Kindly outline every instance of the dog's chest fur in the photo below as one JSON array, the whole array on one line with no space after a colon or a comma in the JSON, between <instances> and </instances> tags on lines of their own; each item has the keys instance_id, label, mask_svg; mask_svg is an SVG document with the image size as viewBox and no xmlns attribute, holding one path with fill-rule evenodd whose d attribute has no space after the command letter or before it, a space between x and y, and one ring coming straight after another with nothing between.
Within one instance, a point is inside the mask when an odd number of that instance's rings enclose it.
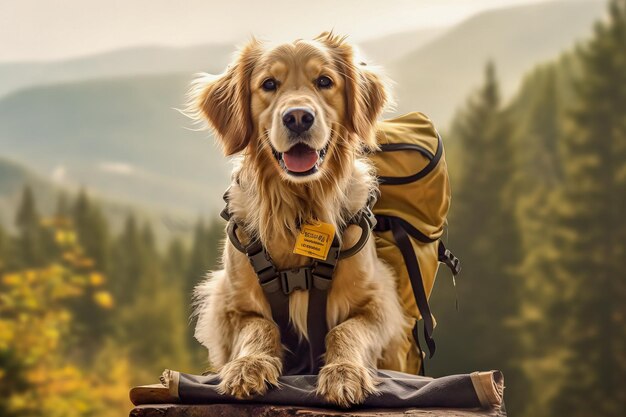
<instances>
[{"instance_id":1,"label":"dog's chest fur","mask_svg":"<svg viewBox=\"0 0 626 417\"><path fill-rule=\"evenodd\" d=\"M307 200L290 194L291 190L274 189L269 192L254 189L255 184L245 183L245 175L237 184L233 184L229 192L229 207L234 218L244 226L240 238L245 242L252 233L260 237L273 262L278 269L295 268L311 264L314 259L293 253L294 248L299 231L297 225L302 216L310 217L333 224L338 231L342 230L343 223L366 204L374 182L369 173L369 166L357 160L352 176L346 183L346 189L335 195L338 190L332 190L325 195L312 196L313 200ZM353 306L358 304L350 290L356 285L365 285L365 282L356 282L366 275L364 269L373 267L363 260L368 258L358 254L352 258L338 262L335 272L328 302L328 323L330 327L346 319L350 311L348 306ZM290 295L290 318L298 331L305 336L307 331L308 291L296 291ZM348 248L355 244L360 235L360 228L351 225L341 234L342 248ZM373 238L362 251L372 256Z\"/></svg>"}]
</instances>

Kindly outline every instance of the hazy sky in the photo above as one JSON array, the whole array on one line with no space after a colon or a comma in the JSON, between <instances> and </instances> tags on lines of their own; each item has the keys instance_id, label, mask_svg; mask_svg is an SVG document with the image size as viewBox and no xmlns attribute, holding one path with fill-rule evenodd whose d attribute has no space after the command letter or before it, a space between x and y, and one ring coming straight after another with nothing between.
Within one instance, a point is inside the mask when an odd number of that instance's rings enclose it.
<instances>
[{"instance_id":1,"label":"hazy sky","mask_svg":"<svg viewBox=\"0 0 626 417\"><path fill-rule=\"evenodd\" d=\"M265 39L279 41L310 37L331 27L339 32L349 34L352 40L360 40L409 29L450 25L470 15L489 8L536 2L545 0L301 0L227 0L221 1L201 0L0 0L0 61L59 59L137 45L186 45L216 42L238 42L253 34Z\"/></svg>"}]
</instances>

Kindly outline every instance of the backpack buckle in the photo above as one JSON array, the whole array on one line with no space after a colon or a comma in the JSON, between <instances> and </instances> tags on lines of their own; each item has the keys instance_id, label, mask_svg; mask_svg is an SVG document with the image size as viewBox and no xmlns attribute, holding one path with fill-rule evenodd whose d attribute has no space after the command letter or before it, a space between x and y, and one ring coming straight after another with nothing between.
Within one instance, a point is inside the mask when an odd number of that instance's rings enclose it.
<instances>
[{"instance_id":1,"label":"backpack buckle","mask_svg":"<svg viewBox=\"0 0 626 417\"><path fill-rule=\"evenodd\" d=\"M452 272L454 276L458 275L461 269L460 260L452 254L452 252L446 248L445 248L444 244L440 240L439 247L439 253L438 260L448 266Z\"/></svg>"},{"instance_id":2,"label":"backpack buckle","mask_svg":"<svg viewBox=\"0 0 626 417\"><path fill-rule=\"evenodd\" d=\"M309 290L311 287L312 276L310 267L309 266L279 271L282 289L284 294L287 295L291 294L294 290Z\"/></svg>"}]
</instances>

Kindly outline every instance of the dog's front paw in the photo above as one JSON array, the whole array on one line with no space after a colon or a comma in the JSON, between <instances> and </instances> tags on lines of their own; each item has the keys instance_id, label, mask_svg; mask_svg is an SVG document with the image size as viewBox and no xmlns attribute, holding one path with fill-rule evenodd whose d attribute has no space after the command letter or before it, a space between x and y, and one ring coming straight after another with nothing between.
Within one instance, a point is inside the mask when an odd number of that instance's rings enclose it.
<instances>
[{"instance_id":1,"label":"dog's front paw","mask_svg":"<svg viewBox=\"0 0 626 417\"><path fill-rule=\"evenodd\" d=\"M363 366L356 364L343 362L345 363L328 364L323 367L319 373L317 393L322 396L328 401L339 406L346 408L364 402L367 396L377 391L375 381L370 370Z\"/></svg>"},{"instance_id":2,"label":"dog's front paw","mask_svg":"<svg viewBox=\"0 0 626 417\"><path fill-rule=\"evenodd\" d=\"M278 385L278 379L282 368L280 359L267 355L250 355L233 360L226 364L220 371L221 382L218 387L218 391L223 394L228 394L240 398L245 398L257 394L263 395L267 390L268 385Z\"/></svg>"}]
</instances>

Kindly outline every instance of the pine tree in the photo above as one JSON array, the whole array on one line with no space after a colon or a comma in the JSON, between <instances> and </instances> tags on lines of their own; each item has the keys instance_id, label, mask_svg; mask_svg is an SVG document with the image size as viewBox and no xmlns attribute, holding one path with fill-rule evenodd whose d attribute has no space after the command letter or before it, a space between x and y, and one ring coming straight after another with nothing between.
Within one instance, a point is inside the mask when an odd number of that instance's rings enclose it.
<instances>
[{"instance_id":1,"label":"pine tree","mask_svg":"<svg viewBox=\"0 0 626 417\"><path fill-rule=\"evenodd\" d=\"M56 209L55 216L63 218L70 218L70 205L69 198L66 192L60 192L57 199Z\"/></svg>"},{"instance_id":2,"label":"pine tree","mask_svg":"<svg viewBox=\"0 0 626 417\"><path fill-rule=\"evenodd\" d=\"M143 272L143 252L142 243L134 214L129 214L126 219L122 233L116 240L113 246L113 263L111 267L111 285L116 302L122 307L130 305L134 302L138 289L138 281Z\"/></svg>"},{"instance_id":3,"label":"pine tree","mask_svg":"<svg viewBox=\"0 0 626 417\"><path fill-rule=\"evenodd\" d=\"M519 302L519 284L514 275L514 267L519 261L519 236L514 217L514 200L511 187L514 175L514 161L512 157L509 115L501 110L499 89L493 64L489 63L486 68L484 85L471 97L466 107L457 115L448 139L458 145L459 166L451 166L453 196L449 229L449 245L461 260L463 269L457 281L461 312L457 314L449 307L434 311L439 327L435 333L441 355L435 362L440 364L434 368L441 373L452 373L478 369L503 369L513 387L509 392L523 394L522 383L514 366L518 361L517 343L508 323L516 315ZM509 403L514 403L519 397L508 396ZM440 283L436 291L446 289Z\"/></svg>"},{"instance_id":4,"label":"pine tree","mask_svg":"<svg viewBox=\"0 0 626 417\"><path fill-rule=\"evenodd\" d=\"M2 224L0 222L0 273L2 273L7 267L9 255L9 237L6 232Z\"/></svg>"},{"instance_id":5,"label":"pine tree","mask_svg":"<svg viewBox=\"0 0 626 417\"><path fill-rule=\"evenodd\" d=\"M21 201L15 219L15 224L18 231L14 246L15 252L10 267L39 267L43 266L56 255L55 247L52 234L41 225L41 218L37 208L33 192L30 186L26 185L23 189Z\"/></svg>"},{"instance_id":6,"label":"pine tree","mask_svg":"<svg viewBox=\"0 0 626 417\"><path fill-rule=\"evenodd\" d=\"M196 225L194 231L194 237L186 277L186 285L184 289L186 296L190 299L193 292L193 288L202 280L208 271L215 268L218 260L220 241L223 235L223 228L221 224L217 222L213 222L207 226L203 220L199 220Z\"/></svg>"},{"instance_id":7,"label":"pine tree","mask_svg":"<svg viewBox=\"0 0 626 417\"><path fill-rule=\"evenodd\" d=\"M85 191L81 190L72 205L66 193L60 193L57 202L55 224L70 227L77 237L77 254L82 260L82 268L91 271L90 280L93 284L84 288L84 297L77 297L71 301L69 306L74 316L78 318L75 322L72 334L73 338L77 344L81 345L81 360L85 363L90 363L97 354L111 329L111 314L108 307L104 308L93 300L103 295L110 297L110 282L106 268L108 260L108 226L97 206L90 201Z\"/></svg>"},{"instance_id":8,"label":"pine tree","mask_svg":"<svg viewBox=\"0 0 626 417\"><path fill-rule=\"evenodd\" d=\"M514 134L512 140L515 145L514 155L519 155L516 159L517 173L520 178L517 186L524 187L523 194L534 189L537 185L546 186L552 188L562 180L562 166L558 147L561 139L564 113L564 92L558 80L562 75L561 67L557 64L566 60L562 59L556 63L550 63L539 67L528 76L521 88L518 96L508 108L515 119Z\"/></svg>"},{"instance_id":9,"label":"pine tree","mask_svg":"<svg viewBox=\"0 0 626 417\"><path fill-rule=\"evenodd\" d=\"M212 222L207 226L201 218L197 223L194 230L194 237L185 275L185 284L183 287L183 298L188 306L187 313L190 317L192 313L191 305L193 290L196 285L203 279L209 271L217 267L220 250L221 241L223 237L223 225L219 222ZM204 366L204 371L206 368L206 351L197 341L194 337L194 328L191 324L186 331L186 338L188 349L192 354L194 362Z\"/></svg>"},{"instance_id":10,"label":"pine tree","mask_svg":"<svg viewBox=\"0 0 626 417\"><path fill-rule=\"evenodd\" d=\"M81 189L72 208L72 216L79 240L86 253L94 262L97 269L105 273L108 273L109 263L109 246L108 224L98 205L94 204L89 198L85 190Z\"/></svg>"},{"instance_id":11,"label":"pine tree","mask_svg":"<svg viewBox=\"0 0 626 417\"><path fill-rule=\"evenodd\" d=\"M123 327L122 338L124 345L128 347L137 364L147 376L157 373L164 368L186 369L190 362L185 337L188 319L181 289L183 282L175 276L169 275L168 264L159 253L151 226L147 223L138 232L134 218L130 217L121 240L122 246L131 250L130 256L125 261L124 265L127 270L122 272L123 281L127 282L126 292L132 291L132 297L126 297L125 305L120 314L120 322ZM131 278L133 280L132 289L127 287Z\"/></svg>"},{"instance_id":12,"label":"pine tree","mask_svg":"<svg viewBox=\"0 0 626 417\"><path fill-rule=\"evenodd\" d=\"M555 211L560 197L554 190L562 183L563 168L558 145L562 137L564 92L557 81L562 71L559 65L552 63L536 69L527 79L510 108L516 123L514 141L517 158L516 193L516 220L520 227L521 249L524 255L517 270L518 278L522 285L522 294L518 318L513 329L518 335L520 350L524 354L519 366L528 381L529 392L527 398L534 399L523 403L524 414L538 417L551 415L549 407L559 382L558 365L562 349L558 343L553 343L553 335L558 332L559 322L551 320L549 312L556 293L562 289L555 278L555 257L558 252L553 240L554 234L553 225L556 219Z\"/></svg>"},{"instance_id":13,"label":"pine tree","mask_svg":"<svg viewBox=\"0 0 626 417\"><path fill-rule=\"evenodd\" d=\"M20 229L34 228L34 227L39 225L40 220L40 216L36 206L35 200L31 186L25 185L22 191L22 197L16 217L16 226Z\"/></svg>"},{"instance_id":14,"label":"pine tree","mask_svg":"<svg viewBox=\"0 0 626 417\"><path fill-rule=\"evenodd\" d=\"M567 354L563 369L563 385L554 403L553 414L575 416L623 416L626 409L626 302L626 285L623 266L626 253L626 146L626 0L614 0L610 3L608 19L597 24L593 38L580 51L582 73L576 85L576 97L573 109L569 115L569 128L564 140L565 182L563 190L563 203L559 207L559 228L555 243L561 248L557 273L563 289L552 308L552 319L560 323L562 331L555 336L564 342Z\"/></svg>"},{"instance_id":15,"label":"pine tree","mask_svg":"<svg viewBox=\"0 0 626 417\"><path fill-rule=\"evenodd\" d=\"M167 251L165 261L167 276L175 277L178 282L181 282L181 287L184 282L185 274L188 268L187 263L189 255L188 254L184 244L179 238L174 238L169 244Z\"/></svg>"},{"instance_id":16,"label":"pine tree","mask_svg":"<svg viewBox=\"0 0 626 417\"><path fill-rule=\"evenodd\" d=\"M183 290L190 300L194 290L193 289L200 281L208 269L208 254L210 250L209 246L209 242L206 241L206 226L204 221L201 219L195 224L192 246L186 274L185 284Z\"/></svg>"}]
</instances>

